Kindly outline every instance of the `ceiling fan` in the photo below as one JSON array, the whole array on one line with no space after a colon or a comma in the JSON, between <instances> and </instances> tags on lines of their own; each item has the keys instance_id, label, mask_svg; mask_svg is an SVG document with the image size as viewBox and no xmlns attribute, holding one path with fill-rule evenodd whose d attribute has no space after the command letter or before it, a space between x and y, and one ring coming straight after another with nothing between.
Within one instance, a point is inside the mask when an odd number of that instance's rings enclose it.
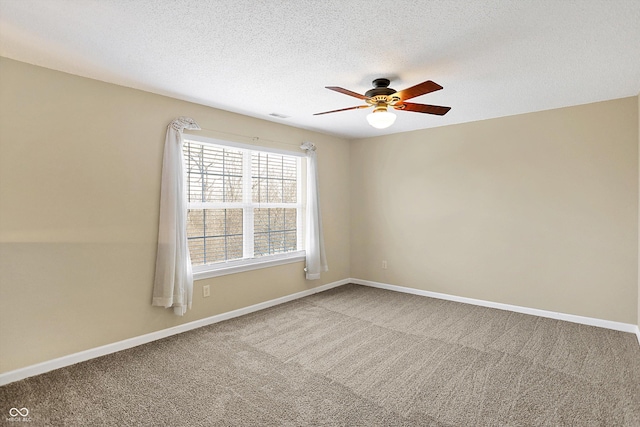
<instances>
[{"instance_id":1,"label":"ceiling fan","mask_svg":"<svg viewBox=\"0 0 640 427\"><path fill-rule=\"evenodd\" d=\"M313 115L320 115L337 112L366 108L374 107L374 111L367 116L368 123L377 129L383 129L392 125L396 118L395 114L388 111L389 106L394 109L428 114L445 115L452 107L447 107L414 103L406 102L406 100L442 89L443 87L434 82L429 80L403 90L399 91L389 88L390 80L385 78L379 78L372 81L374 88L369 90L363 95L340 87L332 86L328 86L325 88L338 92L364 100L367 104L352 107L318 113Z\"/></svg>"}]
</instances>

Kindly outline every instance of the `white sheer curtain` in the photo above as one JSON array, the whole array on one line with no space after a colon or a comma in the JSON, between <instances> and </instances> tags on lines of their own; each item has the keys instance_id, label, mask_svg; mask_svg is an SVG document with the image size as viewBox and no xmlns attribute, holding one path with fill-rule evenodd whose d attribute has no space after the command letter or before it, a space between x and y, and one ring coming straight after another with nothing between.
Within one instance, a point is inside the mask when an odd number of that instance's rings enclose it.
<instances>
[{"instance_id":1,"label":"white sheer curtain","mask_svg":"<svg viewBox=\"0 0 640 427\"><path fill-rule=\"evenodd\" d=\"M319 279L322 272L328 271L328 267L325 253L320 206L316 149L314 144L310 142L306 142L301 145L301 149L305 150L307 159L307 185L306 230L305 246L306 254L306 279L311 280Z\"/></svg>"},{"instance_id":2,"label":"white sheer curtain","mask_svg":"<svg viewBox=\"0 0 640 427\"><path fill-rule=\"evenodd\" d=\"M182 147L183 143L182 131L186 129L191 130L201 129L193 119L186 117L179 117L170 123L167 129L163 158L158 243L152 305L166 307L173 307L176 315L183 316L192 303L193 285L192 270L186 235L186 196L183 153Z\"/></svg>"}]
</instances>

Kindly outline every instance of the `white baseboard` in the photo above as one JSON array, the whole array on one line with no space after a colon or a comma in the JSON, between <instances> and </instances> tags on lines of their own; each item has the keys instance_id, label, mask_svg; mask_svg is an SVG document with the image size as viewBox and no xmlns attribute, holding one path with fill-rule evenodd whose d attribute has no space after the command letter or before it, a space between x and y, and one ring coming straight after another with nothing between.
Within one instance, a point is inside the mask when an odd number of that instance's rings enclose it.
<instances>
[{"instance_id":1,"label":"white baseboard","mask_svg":"<svg viewBox=\"0 0 640 427\"><path fill-rule=\"evenodd\" d=\"M384 289L434 298L493 308L509 311L566 321L576 323L605 328L625 332L636 333L640 344L640 332L637 325L600 319L568 314L500 303L445 294L388 284L358 279L350 279L351 283Z\"/></svg>"},{"instance_id":2,"label":"white baseboard","mask_svg":"<svg viewBox=\"0 0 640 427\"><path fill-rule=\"evenodd\" d=\"M348 278L303 291L257 304L184 324L98 347L29 366L0 374L0 386L81 362L144 344L184 332L247 314L278 305L352 282Z\"/></svg>"},{"instance_id":3,"label":"white baseboard","mask_svg":"<svg viewBox=\"0 0 640 427\"><path fill-rule=\"evenodd\" d=\"M567 314L463 297L359 279L349 278L327 284L314 288L239 309L184 324L76 353L0 374L0 386L81 362L130 348L198 328L261 310L350 283L441 299L544 317L611 329L626 332L635 333L640 345L640 328L636 325Z\"/></svg>"}]
</instances>

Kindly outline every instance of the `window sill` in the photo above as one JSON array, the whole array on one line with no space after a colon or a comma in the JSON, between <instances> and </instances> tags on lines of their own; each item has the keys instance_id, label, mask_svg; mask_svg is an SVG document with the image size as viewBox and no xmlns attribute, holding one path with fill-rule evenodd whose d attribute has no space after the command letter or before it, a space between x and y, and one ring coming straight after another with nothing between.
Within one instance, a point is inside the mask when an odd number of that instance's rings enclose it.
<instances>
[{"instance_id":1,"label":"window sill","mask_svg":"<svg viewBox=\"0 0 640 427\"><path fill-rule=\"evenodd\" d=\"M263 258L244 259L215 264L204 266L198 266L193 268L193 276L194 280L199 280L226 275L238 273L297 262L304 261L306 257L305 250L284 254L274 255Z\"/></svg>"}]
</instances>

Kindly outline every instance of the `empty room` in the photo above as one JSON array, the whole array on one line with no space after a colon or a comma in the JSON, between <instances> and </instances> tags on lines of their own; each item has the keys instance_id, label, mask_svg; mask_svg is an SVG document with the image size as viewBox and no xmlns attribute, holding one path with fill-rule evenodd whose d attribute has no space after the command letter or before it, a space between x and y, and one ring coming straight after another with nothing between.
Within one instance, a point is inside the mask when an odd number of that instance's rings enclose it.
<instances>
[{"instance_id":1,"label":"empty room","mask_svg":"<svg viewBox=\"0 0 640 427\"><path fill-rule=\"evenodd\" d=\"M403 0L392 2L377 0L0 0L0 423L59 426L640 426L640 185L640 3L636 0Z\"/></svg>"}]
</instances>

